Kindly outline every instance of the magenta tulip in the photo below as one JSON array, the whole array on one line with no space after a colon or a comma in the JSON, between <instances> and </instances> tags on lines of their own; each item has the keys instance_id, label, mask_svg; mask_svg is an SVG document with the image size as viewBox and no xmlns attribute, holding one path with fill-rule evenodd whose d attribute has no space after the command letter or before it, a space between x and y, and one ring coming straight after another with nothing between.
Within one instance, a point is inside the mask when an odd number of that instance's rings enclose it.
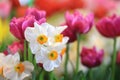
<instances>
[{"instance_id":1,"label":"magenta tulip","mask_svg":"<svg viewBox=\"0 0 120 80\"><path fill-rule=\"evenodd\" d=\"M23 17L16 19L18 18L13 18L10 23L10 30L13 35L17 38L21 40L24 40L25 39L24 34L25 29L28 27L34 27L33 23L34 25L34 22L37 22L39 24L44 23L46 21L45 14L47 14L43 11L38 11L37 9L31 8L30 10L29 8L26 14L27 15Z\"/></svg>"},{"instance_id":2,"label":"magenta tulip","mask_svg":"<svg viewBox=\"0 0 120 80\"><path fill-rule=\"evenodd\" d=\"M8 46L7 50L4 51L5 56L6 55L11 54L15 54L15 53L20 51L21 52L25 51L24 50L24 42L22 41L18 42L14 42L10 45Z\"/></svg>"},{"instance_id":3,"label":"magenta tulip","mask_svg":"<svg viewBox=\"0 0 120 80\"><path fill-rule=\"evenodd\" d=\"M93 47L93 49L90 49L83 47L81 54L81 60L82 64L89 68L91 68L96 67L100 65L103 59L104 51L102 50L96 50L96 47Z\"/></svg>"},{"instance_id":4,"label":"magenta tulip","mask_svg":"<svg viewBox=\"0 0 120 80\"><path fill-rule=\"evenodd\" d=\"M68 12L67 11L65 17L66 15L66 23L68 26L69 27L70 27L77 33L83 34L88 32L91 28L93 23L93 18L94 18L93 14L89 14L85 17L82 17L84 16L77 11L76 11L72 14L71 14Z\"/></svg>"},{"instance_id":5,"label":"magenta tulip","mask_svg":"<svg viewBox=\"0 0 120 80\"><path fill-rule=\"evenodd\" d=\"M120 16L113 15L112 17L105 17L98 21L96 25L97 30L102 34L100 35L102 35L109 38L114 38L120 36Z\"/></svg>"},{"instance_id":6,"label":"magenta tulip","mask_svg":"<svg viewBox=\"0 0 120 80\"><path fill-rule=\"evenodd\" d=\"M63 33L64 35L69 37L69 39L70 37L69 42L72 42L76 40L76 36L79 32L79 34L84 34L88 32L91 28L93 24L93 18L94 18L93 14L89 14L85 17L84 17L77 11L76 11L72 14L71 14L68 12L67 11L65 15L66 23L65 23L68 27Z\"/></svg>"}]
</instances>

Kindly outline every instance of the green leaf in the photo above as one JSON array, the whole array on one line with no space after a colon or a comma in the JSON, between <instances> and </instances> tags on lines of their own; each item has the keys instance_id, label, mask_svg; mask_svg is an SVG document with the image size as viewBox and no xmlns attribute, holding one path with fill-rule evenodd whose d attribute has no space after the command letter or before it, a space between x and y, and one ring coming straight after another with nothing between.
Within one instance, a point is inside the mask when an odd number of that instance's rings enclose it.
<instances>
[{"instance_id":1,"label":"green leaf","mask_svg":"<svg viewBox=\"0 0 120 80\"><path fill-rule=\"evenodd\" d=\"M27 48L27 43L28 42L24 41L24 61L27 60L27 53L26 52L27 50L26 46Z\"/></svg>"},{"instance_id":2,"label":"green leaf","mask_svg":"<svg viewBox=\"0 0 120 80\"><path fill-rule=\"evenodd\" d=\"M74 80L86 80L85 75L83 72L84 71L80 71L76 74L78 75L75 75Z\"/></svg>"},{"instance_id":3,"label":"green leaf","mask_svg":"<svg viewBox=\"0 0 120 80\"><path fill-rule=\"evenodd\" d=\"M106 79L104 80L110 80L111 78L112 72L111 68L108 68L106 71Z\"/></svg>"},{"instance_id":4,"label":"green leaf","mask_svg":"<svg viewBox=\"0 0 120 80\"><path fill-rule=\"evenodd\" d=\"M31 51L29 47L28 48L28 61L32 62L33 60L33 56Z\"/></svg>"}]
</instances>

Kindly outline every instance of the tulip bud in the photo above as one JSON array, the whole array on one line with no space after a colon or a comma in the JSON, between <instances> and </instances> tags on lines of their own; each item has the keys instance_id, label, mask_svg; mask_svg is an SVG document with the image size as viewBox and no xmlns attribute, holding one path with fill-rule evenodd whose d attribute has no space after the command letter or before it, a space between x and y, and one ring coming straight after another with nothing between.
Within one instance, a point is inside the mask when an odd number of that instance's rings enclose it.
<instances>
[{"instance_id":1,"label":"tulip bud","mask_svg":"<svg viewBox=\"0 0 120 80\"><path fill-rule=\"evenodd\" d=\"M102 50L96 50L96 47L93 47L93 49L90 49L83 47L82 51L80 57L81 55L81 60L82 64L89 68L97 67L98 66L102 63L104 51Z\"/></svg>"}]
</instances>

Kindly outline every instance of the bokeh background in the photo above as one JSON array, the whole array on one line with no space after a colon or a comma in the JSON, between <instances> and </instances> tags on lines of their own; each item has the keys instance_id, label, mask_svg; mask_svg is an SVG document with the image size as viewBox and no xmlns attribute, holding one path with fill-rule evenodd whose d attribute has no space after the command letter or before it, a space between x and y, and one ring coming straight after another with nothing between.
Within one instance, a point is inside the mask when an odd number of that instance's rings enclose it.
<instances>
[{"instance_id":1,"label":"bokeh background","mask_svg":"<svg viewBox=\"0 0 120 80\"><path fill-rule=\"evenodd\" d=\"M65 21L65 16L64 16L66 11L75 12L73 11L78 10L84 15L85 15L89 13L94 13L95 18L94 25L92 29L88 34L83 37L81 43L80 47L85 46L90 48L94 46L96 46L101 49L104 49L105 51L104 60L103 64L105 65L109 64L110 60L111 60L110 57L113 50L111 49L113 49L111 45L113 45L113 43L112 39L109 39L101 36L96 29L95 26L96 21L105 16L109 16L113 14L115 14L120 15L120 0L0 0L0 52L2 52L7 49L9 45L13 43L15 41L17 41L17 39L10 33L9 28L9 24L10 20L14 17L20 17L24 16L27 9L27 8L32 7L34 7L40 10L42 10L46 11L47 22L55 26L59 26L63 24ZM70 53L69 51L70 57L70 62L69 60L68 67L69 73L72 73L75 66L76 54L76 41L70 44ZM64 71L64 58L61 66L55 70L55 74L56 72L59 76L63 75ZM87 68L84 66L80 64L80 69L84 71L87 71ZM120 49L120 39L118 39L117 48L119 51Z\"/></svg>"}]
</instances>

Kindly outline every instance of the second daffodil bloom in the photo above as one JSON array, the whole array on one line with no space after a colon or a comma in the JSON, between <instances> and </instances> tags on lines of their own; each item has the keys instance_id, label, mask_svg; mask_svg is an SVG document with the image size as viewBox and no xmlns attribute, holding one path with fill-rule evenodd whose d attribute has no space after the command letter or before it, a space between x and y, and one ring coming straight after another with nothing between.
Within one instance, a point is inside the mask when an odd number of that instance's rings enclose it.
<instances>
[{"instance_id":1,"label":"second daffodil bloom","mask_svg":"<svg viewBox=\"0 0 120 80\"><path fill-rule=\"evenodd\" d=\"M6 61L4 61L8 64L4 65L3 70L3 74L6 79L13 80L22 80L26 77L29 77L30 76L32 71L33 71L34 67L32 64L33 63L27 62L29 61L20 62L20 57L18 53L14 54L16 55L10 55L6 56Z\"/></svg>"},{"instance_id":2,"label":"second daffodil bloom","mask_svg":"<svg viewBox=\"0 0 120 80\"><path fill-rule=\"evenodd\" d=\"M51 47L53 48L49 47L46 47L41 49L39 53L38 51L35 56L36 62L38 63L42 63L43 64L43 68L47 71L51 71L55 68L59 67L60 64L62 60L61 53L62 55L61 51L62 53L62 46L58 46L56 47Z\"/></svg>"},{"instance_id":3,"label":"second daffodil bloom","mask_svg":"<svg viewBox=\"0 0 120 80\"><path fill-rule=\"evenodd\" d=\"M67 26L61 27L55 27L47 23L43 23L40 25L35 22L34 25L34 27L27 27L25 31L25 37L28 42L30 42L30 47L33 54L34 54L40 50L42 48L40 47L48 46L52 46L50 45L54 46L61 45L65 45L67 43L68 39L68 37L63 37L63 35L61 34L64 29L65 31L66 27Z\"/></svg>"}]
</instances>

